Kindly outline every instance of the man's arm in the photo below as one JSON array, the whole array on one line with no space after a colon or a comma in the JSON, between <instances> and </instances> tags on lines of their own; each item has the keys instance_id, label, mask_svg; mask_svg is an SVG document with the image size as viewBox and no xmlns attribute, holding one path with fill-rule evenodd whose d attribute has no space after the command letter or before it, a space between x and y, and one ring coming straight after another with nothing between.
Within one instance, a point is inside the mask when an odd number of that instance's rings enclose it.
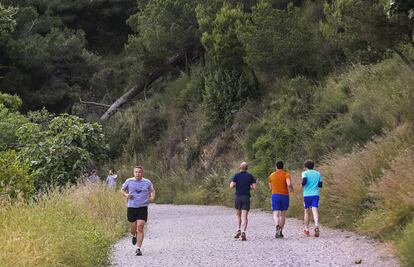
<instances>
[{"instance_id":1,"label":"man's arm","mask_svg":"<svg viewBox=\"0 0 414 267\"><path fill-rule=\"evenodd\" d=\"M321 175L318 183L318 187L321 188L323 187L323 179Z\"/></svg>"},{"instance_id":2,"label":"man's arm","mask_svg":"<svg viewBox=\"0 0 414 267\"><path fill-rule=\"evenodd\" d=\"M294 190L293 191L293 186L291 182L291 180L289 177L287 180L286 178L286 183L289 189L289 192L293 192Z\"/></svg>"},{"instance_id":3,"label":"man's arm","mask_svg":"<svg viewBox=\"0 0 414 267\"><path fill-rule=\"evenodd\" d=\"M306 177L302 177L302 187L304 187L305 186L307 182L307 178Z\"/></svg>"},{"instance_id":4,"label":"man's arm","mask_svg":"<svg viewBox=\"0 0 414 267\"><path fill-rule=\"evenodd\" d=\"M152 202L156 201L155 200L155 194L156 196L155 190L152 186L150 189L149 201Z\"/></svg>"},{"instance_id":5,"label":"man's arm","mask_svg":"<svg viewBox=\"0 0 414 267\"><path fill-rule=\"evenodd\" d=\"M251 176L251 181L250 188L254 190L257 188L257 179L253 176Z\"/></svg>"},{"instance_id":6,"label":"man's arm","mask_svg":"<svg viewBox=\"0 0 414 267\"><path fill-rule=\"evenodd\" d=\"M230 184L230 188L232 188L236 187L236 175L234 175L231 180Z\"/></svg>"},{"instance_id":7,"label":"man's arm","mask_svg":"<svg viewBox=\"0 0 414 267\"><path fill-rule=\"evenodd\" d=\"M127 198L128 199L132 198L132 197L131 193L130 195L126 188L121 188L121 194Z\"/></svg>"}]
</instances>

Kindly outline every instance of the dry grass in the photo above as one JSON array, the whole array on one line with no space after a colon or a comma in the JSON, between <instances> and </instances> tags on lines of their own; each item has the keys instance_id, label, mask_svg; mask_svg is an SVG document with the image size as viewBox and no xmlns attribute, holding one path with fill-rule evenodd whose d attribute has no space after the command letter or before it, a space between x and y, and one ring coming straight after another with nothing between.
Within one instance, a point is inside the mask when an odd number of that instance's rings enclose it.
<instances>
[{"instance_id":1,"label":"dry grass","mask_svg":"<svg viewBox=\"0 0 414 267\"><path fill-rule=\"evenodd\" d=\"M42 197L35 203L26 203L22 202L5 204L0 209L0 237L2 241L0 245L0 266L101 266L107 263L109 249L111 244L125 232L126 226L124 202L119 193L111 190L102 185L83 185L78 187L68 188L61 192L55 190Z\"/></svg>"},{"instance_id":2,"label":"dry grass","mask_svg":"<svg viewBox=\"0 0 414 267\"><path fill-rule=\"evenodd\" d=\"M414 149L412 148L405 151L393 161L390 169L379 179L370 186L370 194L376 198L376 208L369 212L367 216L359 223L358 230L362 233L377 237L381 237L385 235L391 235L410 222L414 217L414 177L413 179L414 168L413 164L414 160Z\"/></svg>"},{"instance_id":3,"label":"dry grass","mask_svg":"<svg viewBox=\"0 0 414 267\"><path fill-rule=\"evenodd\" d=\"M353 152L344 156L334 156L326 161L319 169L325 178L325 187L322 193L322 197L324 205L321 210L321 218L333 226L349 228L354 228L354 224L370 209L374 208L377 196L374 194L370 194L370 186L388 170L390 169L393 161L397 157L408 148L413 145L414 139L412 128L406 124L397 128L383 137L378 138L370 142L364 147L357 149Z\"/></svg>"}]
</instances>

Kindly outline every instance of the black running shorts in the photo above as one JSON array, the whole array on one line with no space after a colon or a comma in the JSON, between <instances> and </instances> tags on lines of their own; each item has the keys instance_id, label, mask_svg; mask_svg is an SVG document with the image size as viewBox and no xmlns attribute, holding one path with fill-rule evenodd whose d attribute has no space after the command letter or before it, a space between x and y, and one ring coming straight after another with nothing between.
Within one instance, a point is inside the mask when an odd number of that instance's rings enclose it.
<instances>
[{"instance_id":1,"label":"black running shorts","mask_svg":"<svg viewBox=\"0 0 414 267\"><path fill-rule=\"evenodd\" d=\"M148 215L148 211L147 207L142 207L136 208L128 207L127 210L127 218L130 223L134 222L138 220L142 220L147 221Z\"/></svg>"},{"instance_id":2,"label":"black running shorts","mask_svg":"<svg viewBox=\"0 0 414 267\"><path fill-rule=\"evenodd\" d=\"M250 196L247 195L239 196L236 195L235 198L235 208L238 210L250 210Z\"/></svg>"}]
</instances>

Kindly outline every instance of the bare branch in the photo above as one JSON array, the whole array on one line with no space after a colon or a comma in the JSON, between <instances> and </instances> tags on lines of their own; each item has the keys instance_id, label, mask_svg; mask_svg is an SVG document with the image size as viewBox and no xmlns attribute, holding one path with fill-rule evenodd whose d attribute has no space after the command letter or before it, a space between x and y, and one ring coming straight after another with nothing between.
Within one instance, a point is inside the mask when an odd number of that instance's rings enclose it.
<instances>
[{"instance_id":1,"label":"bare branch","mask_svg":"<svg viewBox=\"0 0 414 267\"><path fill-rule=\"evenodd\" d=\"M109 107L112 106L108 104L96 103L98 102L84 101L82 100L80 96L79 99L80 103L89 105L93 105L105 107Z\"/></svg>"}]
</instances>

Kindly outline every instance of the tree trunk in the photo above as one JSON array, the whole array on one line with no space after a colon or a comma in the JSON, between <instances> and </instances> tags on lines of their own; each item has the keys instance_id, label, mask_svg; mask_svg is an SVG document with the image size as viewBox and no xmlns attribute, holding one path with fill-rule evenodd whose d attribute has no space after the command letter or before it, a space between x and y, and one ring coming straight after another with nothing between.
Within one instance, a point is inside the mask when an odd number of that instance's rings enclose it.
<instances>
[{"instance_id":1,"label":"tree trunk","mask_svg":"<svg viewBox=\"0 0 414 267\"><path fill-rule=\"evenodd\" d=\"M146 81L133 87L130 90L115 101L100 118L103 121L109 119L120 107L134 98L138 94L148 86L150 85L159 78L173 70L174 67L181 64L185 62L185 55L186 51L182 51L175 56L169 59L162 65L155 69L149 76Z\"/></svg>"}]
</instances>

